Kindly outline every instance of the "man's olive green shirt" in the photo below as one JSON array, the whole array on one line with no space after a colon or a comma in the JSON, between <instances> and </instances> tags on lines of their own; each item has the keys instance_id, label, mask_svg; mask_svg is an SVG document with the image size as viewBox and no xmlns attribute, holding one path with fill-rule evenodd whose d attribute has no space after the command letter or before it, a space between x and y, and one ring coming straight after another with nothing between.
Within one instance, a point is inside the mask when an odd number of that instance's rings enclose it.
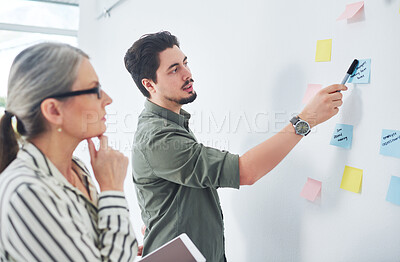
<instances>
[{"instance_id":1,"label":"man's olive green shirt","mask_svg":"<svg viewBox=\"0 0 400 262\"><path fill-rule=\"evenodd\" d=\"M239 188L240 183L239 176L238 155L205 146L198 142L188 126L190 115L182 109L179 115L146 100L145 108L139 117L137 131L135 135L132 155L133 167L133 177L142 214L142 218L147 228L145 233L143 255L151 252L182 233L186 233L209 262L217 262L225 260L223 216L217 191L219 187Z\"/></svg>"}]
</instances>

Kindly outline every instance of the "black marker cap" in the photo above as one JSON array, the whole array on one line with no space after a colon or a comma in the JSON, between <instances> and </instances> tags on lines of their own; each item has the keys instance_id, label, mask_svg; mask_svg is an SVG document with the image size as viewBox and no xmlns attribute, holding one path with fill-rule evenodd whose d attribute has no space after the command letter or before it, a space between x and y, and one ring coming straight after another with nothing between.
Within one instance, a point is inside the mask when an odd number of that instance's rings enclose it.
<instances>
[{"instance_id":1,"label":"black marker cap","mask_svg":"<svg viewBox=\"0 0 400 262\"><path fill-rule=\"evenodd\" d=\"M356 59L354 59L354 60L349 68L347 72L347 74L351 75L355 71L356 67L357 66L359 61Z\"/></svg>"}]
</instances>

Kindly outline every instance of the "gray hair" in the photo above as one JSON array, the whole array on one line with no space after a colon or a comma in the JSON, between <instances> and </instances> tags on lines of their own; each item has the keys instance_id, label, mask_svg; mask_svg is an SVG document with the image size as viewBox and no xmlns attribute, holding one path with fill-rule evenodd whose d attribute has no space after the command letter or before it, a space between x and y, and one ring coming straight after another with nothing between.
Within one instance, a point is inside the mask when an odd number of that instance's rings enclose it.
<instances>
[{"instance_id":1,"label":"gray hair","mask_svg":"<svg viewBox=\"0 0 400 262\"><path fill-rule=\"evenodd\" d=\"M46 130L46 123L39 106L45 97L70 91L77 75L80 64L83 58L88 58L88 55L79 49L66 44L56 43L41 43L30 47L21 52L15 59L12 65L9 76L7 102L6 110L16 116L18 129L19 133L31 139Z\"/></svg>"}]
</instances>

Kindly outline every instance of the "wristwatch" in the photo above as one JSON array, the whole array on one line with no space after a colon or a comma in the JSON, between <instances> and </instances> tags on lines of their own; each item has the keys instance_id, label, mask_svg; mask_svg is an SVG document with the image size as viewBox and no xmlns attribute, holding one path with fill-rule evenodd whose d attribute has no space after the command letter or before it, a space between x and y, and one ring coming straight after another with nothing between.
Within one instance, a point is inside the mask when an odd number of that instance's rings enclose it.
<instances>
[{"instance_id":1,"label":"wristwatch","mask_svg":"<svg viewBox=\"0 0 400 262\"><path fill-rule=\"evenodd\" d=\"M294 116L290 121L292 124L295 130L295 133L299 135L305 136L309 134L311 130L309 123L299 118L301 117L298 116Z\"/></svg>"}]
</instances>

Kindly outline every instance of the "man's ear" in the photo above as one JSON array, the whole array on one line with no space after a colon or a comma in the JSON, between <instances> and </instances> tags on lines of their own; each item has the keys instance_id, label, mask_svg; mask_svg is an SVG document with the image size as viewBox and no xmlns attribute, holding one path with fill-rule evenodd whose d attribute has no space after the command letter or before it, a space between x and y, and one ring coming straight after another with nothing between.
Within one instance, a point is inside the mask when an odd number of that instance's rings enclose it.
<instances>
[{"instance_id":1,"label":"man's ear","mask_svg":"<svg viewBox=\"0 0 400 262\"><path fill-rule=\"evenodd\" d=\"M142 84L150 94L152 94L156 92L155 85L155 84L151 79L143 78L142 80Z\"/></svg>"},{"instance_id":2,"label":"man's ear","mask_svg":"<svg viewBox=\"0 0 400 262\"><path fill-rule=\"evenodd\" d=\"M62 114L60 108L61 103L57 100L52 98L51 98L44 100L41 104L41 110L44 117L49 123L54 125L59 126L63 123L63 119Z\"/></svg>"}]
</instances>

